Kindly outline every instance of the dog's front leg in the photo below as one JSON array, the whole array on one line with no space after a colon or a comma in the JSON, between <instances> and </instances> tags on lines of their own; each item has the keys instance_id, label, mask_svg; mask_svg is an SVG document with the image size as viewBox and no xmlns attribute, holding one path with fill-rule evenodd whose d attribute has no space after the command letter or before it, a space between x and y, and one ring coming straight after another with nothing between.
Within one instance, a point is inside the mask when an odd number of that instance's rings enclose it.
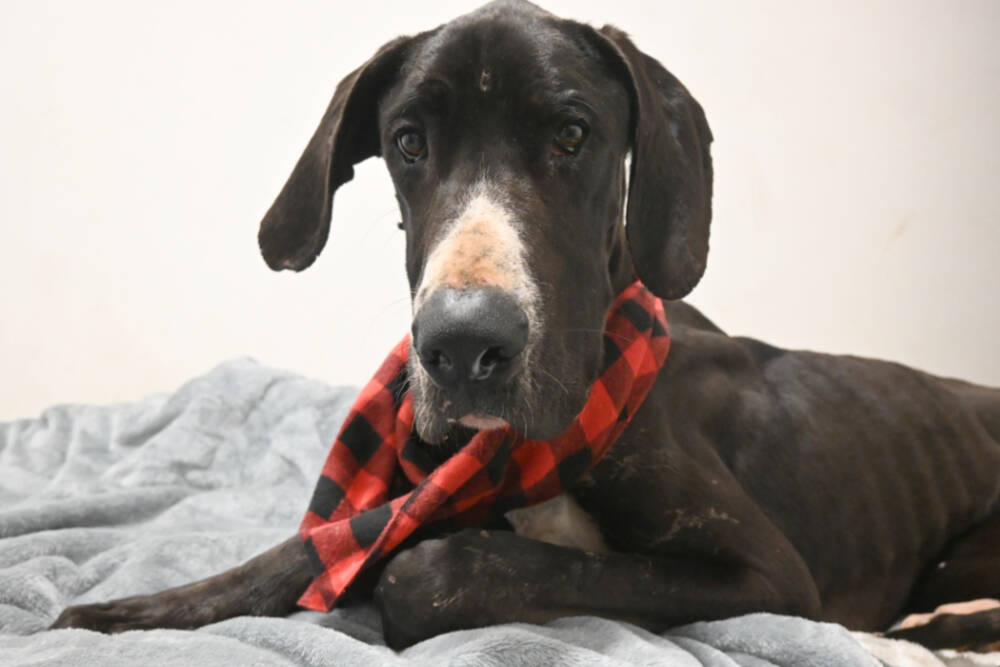
<instances>
[{"instance_id":1,"label":"dog's front leg","mask_svg":"<svg viewBox=\"0 0 1000 667\"><path fill-rule=\"evenodd\" d=\"M307 586L313 575L302 543L298 537L293 537L242 565L210 578L150 595L138 596L102 603L73 606L64 610L50 628L82 628L112 633L138 629L163 628L193 628L241 615L285 615L294 609L296 601Z\"/></svg>"},{"instance_id":2,"label":"dog's front leg","mask_svg":"<svg viewBox=\"0 0 1000 667\"><path fill-rule=\"evenodd\" d=\"M705 558L655 557L620 553L598 554L541 542L506 531L475 531L469 530L441 539L426 540L394 557L384 571L375 591L375 601L381 614L387 643L397 649L443 632L507 622L545 622L563 616L590 614L627 621L658 631L690 621L723 618L753 611L767 611L815 616L819 610L818 597L788 590L788 582L748 565Z\"/></svg>"}]
</instances>

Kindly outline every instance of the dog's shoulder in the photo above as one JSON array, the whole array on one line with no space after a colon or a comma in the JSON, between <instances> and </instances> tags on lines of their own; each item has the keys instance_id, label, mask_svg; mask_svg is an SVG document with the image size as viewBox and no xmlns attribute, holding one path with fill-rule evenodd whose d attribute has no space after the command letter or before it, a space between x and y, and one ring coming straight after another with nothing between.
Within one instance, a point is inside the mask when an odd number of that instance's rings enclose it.
<instances>
[{"instance_id":1,"label":"dog's shoulder","mask_svg":"<svg viewBox=\"0 0 1000 667\"><path fill-rule=\"evenodd\" d=\"M722 400L723 396L738 387L754 379L762 363L768 358L786 352L754 340L732 337L690 303L679 300L663 302L671 337L671 347L667 362L659 384L669 393L681 391L687 394L698 394L703 390L716 397L709 404Z\"/></svg>"}]
</instances>

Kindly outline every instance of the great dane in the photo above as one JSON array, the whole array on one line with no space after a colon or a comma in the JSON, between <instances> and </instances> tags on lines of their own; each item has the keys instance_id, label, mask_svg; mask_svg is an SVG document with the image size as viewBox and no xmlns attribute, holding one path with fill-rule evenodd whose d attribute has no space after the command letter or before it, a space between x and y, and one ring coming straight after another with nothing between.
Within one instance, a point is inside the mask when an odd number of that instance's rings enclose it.
<instances>
[{"instance_id":1,"label":"great dane","mask_svg":"<svg viewBox=\"0 0 1000 667\"><path fill-rule=\"evenodd\" d=\"M601 327L614 296L637 276L664 302L673 339L670 356L634 420L605 457L573 489L549 503L512 515L509 523L449 534L428 530L349 591L376 599L389 644L398 648L442 632L511 621L543 622L569 614L595 614L658 628L764 610L838 622L854 629L884 630L899 616L956 601L1000 595L1000 390L940 378L883 361L779 349L753 339L729 336L682 299L697 284L706 267L712 192L711 132L701 107L678 80L613 26L599 29L554 16L524 1L500 0L430 31L391 41L342 81L310 142L259 229L260 250L271 269L305 270L327 241L333 192L353 176L353 164L381 155L394 183L406 237L406 266L413 302L412 390L416 430L430 454L443 461L478 430L510 425L532 439L559 434L579 411L602 363ZM314 574L297 535L230 572L157 594L67 608L53 625L114 632L153 627L191 628L237 615L289 614ZM950 615L905 634L933 646L1000 637L1000 614L989 611L958 620Z\"/></svg>"}]
</instances>

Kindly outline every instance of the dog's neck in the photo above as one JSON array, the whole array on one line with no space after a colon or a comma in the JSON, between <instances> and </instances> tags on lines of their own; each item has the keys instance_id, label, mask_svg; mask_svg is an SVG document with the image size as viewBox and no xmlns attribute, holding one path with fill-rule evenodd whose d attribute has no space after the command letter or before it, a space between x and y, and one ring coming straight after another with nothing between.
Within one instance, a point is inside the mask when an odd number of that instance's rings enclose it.
<instances>
[{"instance_id":1,"label":"dog's neck","mask_svg":"<svg viewBox=\"0 0 1000 667\"><path fill-rule=\"evenodd\" d=\"M623 219L619 219L612 231L612 239L608 266L609 280L613 295L617 295L629 285L635 278L635 270L628 246L625 228Z\"/></svg>"},{"instance_id":2,"label":"dog's neck","mask_svg":"<svg viewBox=\"0 0 1000 667\"><path fill-rule=\"evenodd\" d=\"M617 209L617 218L609 236L608 263L608 274L612 293L616 295L620 293L635 279L636 273L630 252L625 227L625 204L628 194L627 163L622 162L619 180L619 199Z\"/></svg>"}]
</instances>

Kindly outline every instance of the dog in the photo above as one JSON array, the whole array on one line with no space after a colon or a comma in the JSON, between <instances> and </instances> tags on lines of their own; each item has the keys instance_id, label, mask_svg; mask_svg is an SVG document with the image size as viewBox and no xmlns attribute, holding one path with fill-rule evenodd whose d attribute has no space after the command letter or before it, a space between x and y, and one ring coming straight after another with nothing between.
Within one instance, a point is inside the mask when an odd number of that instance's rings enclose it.
<instances>
[{"instance_id":1,"label":"dog","mask_svg":"<svg viewBox=\"0 0 1000 667\"><path fill-rule=\"evenodd\" d=\"M756 340L730 336L682 299L698 283L706 267L712 196L711 133L701 106L677 79L615 27L598 29L554 16L525 1L500 0L432 30L391 41L340 83L318 128L260 227L260 249L271 269L300 271L311 265L327 241L333 193L353 177L353 164L381 155L395 185L406 237L406 266L414 309L410 371L415 429L428 455L442 462L477 432L510 425L527 437L545 440L561 433L580 410L603 362L602 329L611 301L638 276L663 303L672 338L670 355L634 419L608 453L571 488L551 502L514 512L505 523L447 534L428 529L351 587L350 595L374 596L389 645L399 648L443 632L512 621L538 622L569 614L596 614L659 630L682 623L764 611L831 621L859 630L885 630L899 617L956 601L1000 595L1000 390L937 377L882 361L778 349ZM306 551L297 535L234 570L158 594L66 608L53 625L113 632L156 627L191 628L238 615L287 615L314 576ZM1000 638L1000 612L985 611L966 617L948 616L897 634L934 646L968 644Z\"/></svg>"}]
</instances>

